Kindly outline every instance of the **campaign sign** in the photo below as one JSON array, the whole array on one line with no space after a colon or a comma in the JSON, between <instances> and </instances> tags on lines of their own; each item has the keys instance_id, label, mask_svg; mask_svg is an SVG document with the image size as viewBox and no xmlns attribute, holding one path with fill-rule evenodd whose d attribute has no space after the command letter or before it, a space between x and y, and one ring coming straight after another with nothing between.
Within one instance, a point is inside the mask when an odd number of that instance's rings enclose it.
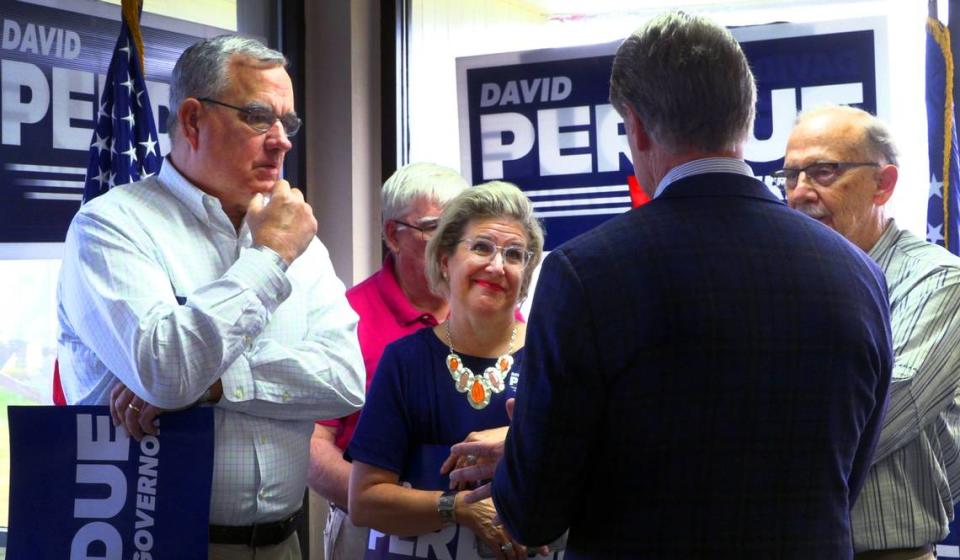
<instances>
[{"instance_id":1,"label":"campaign sign","mask_svg":"<svg viewBox=\"0 0 960 560\"><path fill-rule=\"evenodd\" d=\"M116 21L33 4L12 1L0 3L0 176L0 242L62 242L67 228L81 201L92 137L108 67L121 28L119 5ZM169 139L166 129L170 73L181 52L197 39L191 36L143 27L146 84L159 134L161 154L169 151Z\"/></svg>"},{"instance_id":2,"label":"campaign sign","mask_svg":"<svg viewBox=\"0 0 960 560\"><path fill-rule=\"evenodd\" d=\"M459 525L450 525L439 530L414 537L401 537L387 534L371 529L368 541L368 549L363 560L398 560L421 559L444 560L478 560L495 557L494 552L478 551L476 536L472 531ZM440 467L449 454L450 447L441 445L421 445L413 452L401 477L404 486L425 490L444 490L449 488L449 478L440 474ZM545 556L536 556L536 558L562 560L565 552L561 550Z\"/></svg>"},{"instance_id":3,"label":"campaign sign","mask_svg":"<svg viewBox=\"0 0 960 560\"><path fill-rule=\"evenodd\" d=\"M462 170L473 184L502 179L517 184L532 200L536 214L546 224L548 250L645 200L638 184L628 185L634 173L622 119L608 101L610 69L619 42L575 48L540 50L457 58ZM823 24L779 24L733 29L755 73L758 88L757 115L753 133L745 147L745 158L760 179L781 166L786 140L799 111L827 102L854 105L883 116L887 107L877 88L886 78L880 74L885 65L885 24L880 18Z\"/></svg>"},{"instance_id":4,"label":"campaign sign","mask_svg":"<svg viewBox=\"0 0 960 560\"><path fill-rule=\"evenodd\" d=\"M114 428L107 406L12 406L8 408L11 450L11 470L7 559L12 560L43 558L90 558L144 560L175 558L206 558L208 545L208 523L213 461L213 410L201 407L159 416L160 434L135 441L122 429Z\"/></svg>"}]
</instances>

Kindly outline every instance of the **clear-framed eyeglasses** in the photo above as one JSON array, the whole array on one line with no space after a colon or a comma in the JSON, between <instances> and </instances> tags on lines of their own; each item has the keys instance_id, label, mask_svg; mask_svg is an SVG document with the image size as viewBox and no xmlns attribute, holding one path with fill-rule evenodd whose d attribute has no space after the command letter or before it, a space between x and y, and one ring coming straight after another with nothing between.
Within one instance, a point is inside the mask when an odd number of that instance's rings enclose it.
<instances>
[{"instance_id":1,"label":"clear-framed eyeglasses","mask_svg":"<svg viewBox=\"0 0 960 560\"><path fill-rule=\"evenodd\" d=\"M405 228L412 230L417 231L421 240L426 241L432 238L438 227L439 219L435 217L421 219L416 225L399 220L393 220L400 229Z\"/></svg>"},{"instance_id":2,"label":"clear-framed eyeglasses","mask_svg":"<svg viewBox=\"0 0 960 560\"><path fill-rule=\"evenodd\" d=\"M481 238L465 238L460 240L460 243L465 243L469 251L478 257L492 262L498 252L501 254L504 264L508 266L518 267L524 269L530 262L534 253L528 250L522 245L509 245L503 246L495 244L492 240Z\"/></svg>"},{"instance_id":3,"label":"clear-framed eyeglasses","mask_svg":"<svg viewBox=\"0 0 960 560\"><path fill-rule=\"evenodd\" d=\"M819 161L801 168L785 168L774 171L770 175L775 180L775 185L788 191L792 191L797 187L800 174L803 173L819 187L829 187L847 170L859 167L880 167L880 163L870 162L851 162Z\"/></svg>"},{"instance_id":4,"label":"clear-framed eyeglasses","mask_svg":"<svg viewBox=\"0 0 960 560\"><path fill-rule=\"evenodd\" d=\"M294 137L302 126L303 121L296 114L291 112L279 116L275 114L271 108L257 104L244 107L235 106L212 98L202 97L197 100L206 103L210 103L235 110L240 113L240 119L258 133L263 134L269 131L277 121L280 121L287 137Z\"/></svg>"}]
</instances>

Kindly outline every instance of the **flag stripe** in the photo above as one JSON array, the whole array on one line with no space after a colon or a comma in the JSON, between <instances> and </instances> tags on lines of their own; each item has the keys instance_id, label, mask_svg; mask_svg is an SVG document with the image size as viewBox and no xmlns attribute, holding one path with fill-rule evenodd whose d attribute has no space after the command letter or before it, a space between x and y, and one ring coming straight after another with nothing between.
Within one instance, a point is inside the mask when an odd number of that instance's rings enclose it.
<instances>
[{"instance_id":1,"label":"flag stripe","mask_svg":"<svg viewBox=\"0 0 960 560\"><path fill-rule=\"evenodd\" d=\"M70 194L72 193L58 193L36 192L25 192L24 197L29 199L46 200L82 201L83 197L83 193Z\"/></svg>"},{"instance_id":2,"label":"flag stripe","mask_svg":"<svg viewBox=\"0 0 960 560\"><path fill-rule=\"evenodd\" d=\"M546 211L540 212L535 211L534 216L538 218L569 217L576 216L620 214L630 210L632 206L628 205L626 206L573 210Z\"/></svg>"},{"instance_id":3,"label":"flag stripe","mask_svg":"<svg viewBox=\"0 0 960 560\"><path fill-rule=\"evenodd\" d=\"M56 188L75 189L83 190L85 183L84 181L70 181L43 179L16 179L16 184L27 186Z\"/></svg>"},{"instance_id":4,"label":"flag stripe","mask_svg":"<svg viewBox=\"0 0 960 560\"><path fill-rule=\"evenodd\" d=\"M573 199L546 201L536 201L532 202L533 208L573 206L584 206L610 204L628 204L632 201L629 196L624 196L620 197L609 197L595 198Z\"/></svg>"},{"instance_id":5,"label":"flag stripe","mask_svg":"<svg viewBox=\"0 0 960 560\"><path fill-rule=\"evenodd\" d=\"M549 196L566 196L582 194L593 194L613 192L628 192L628 185L611 185L609 186L577 187L534 190L524 190L524 193L530 198Z\"/></svg>"},{"instance_id":6,"label":"flag stripe","mask_svg":"<svg viewBox=\"0 0 960 560\"><path fill-rule=\"evenodd\" d=\"M86 172L86 168L74 167L50 166L22 164L6 164L5 168L10 171L33 172L59 174L84 175Z\"/></svg>"}]
</instances>

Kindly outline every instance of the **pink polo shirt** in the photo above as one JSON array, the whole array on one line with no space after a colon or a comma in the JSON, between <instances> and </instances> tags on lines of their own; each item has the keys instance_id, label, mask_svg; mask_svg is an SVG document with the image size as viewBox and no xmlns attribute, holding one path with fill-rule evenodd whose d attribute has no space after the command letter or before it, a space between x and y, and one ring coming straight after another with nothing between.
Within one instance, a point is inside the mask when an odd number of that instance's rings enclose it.
<instances>
[{"instance_id":1,"label":"pink polo shirt","mask_svg":"<svg viewBox=\"0 0 960 560\"><path fill-rule=\"evenodd\" d=\"M350 304L359 316L358 337L366 371L366 385L368 390L386 345L420 329L437 325L439 320L431 314L419 311L408 301L397 280L392 254L384 262L381 270L347 291L346 296ZM353 435L360 413L358 412L341 419L318 422L318 424L337 427L336 444L340 449L345 449Z\"/></svg>"}]
</instances>

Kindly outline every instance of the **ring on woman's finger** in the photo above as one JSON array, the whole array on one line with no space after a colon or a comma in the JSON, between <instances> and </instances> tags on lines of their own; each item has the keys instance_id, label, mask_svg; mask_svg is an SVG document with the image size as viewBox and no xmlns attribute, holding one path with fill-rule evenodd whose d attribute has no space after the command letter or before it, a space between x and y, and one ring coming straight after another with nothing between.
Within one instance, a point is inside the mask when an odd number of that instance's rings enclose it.
<instances>
[{"instance_id":1,"label":"ring on woman's finger","mask_svg":"<svg viewBox=\"0 0 960 560\"><path fill-rule=\"evenodd\" d=\"M505 543L500 546L501 552L505 553L513 548L513 544L510 542L506 542L508 543Z\"/></svg>"},{"instance_id":2,"label":"ring on woman's finger","mask_svg":"<svg viewBox=\"0 0 960 560\"><path fill-rule=\"evenodd\" d=\"M476 464L477 462L477 456L472 454L466 456L466 464L471 466Z\"/></svg>"},{"instance_id":3,"label":"ring on woman's finger","mask_svg":"<svg viewBox=\"0 0 960 560\"><path fill-rule=\"evenodd\" d=\"M134 411L139 414L141 413L141 409L133 404L134 403L129 403L127 408Z\"/></svg>"}]
</instances>

